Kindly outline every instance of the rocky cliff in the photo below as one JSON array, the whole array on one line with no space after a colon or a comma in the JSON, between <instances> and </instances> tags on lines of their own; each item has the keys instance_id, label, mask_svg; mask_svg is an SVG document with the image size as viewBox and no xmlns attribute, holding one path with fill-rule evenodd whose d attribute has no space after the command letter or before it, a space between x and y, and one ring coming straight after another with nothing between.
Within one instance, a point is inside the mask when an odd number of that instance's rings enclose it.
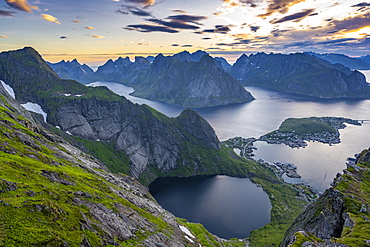
<instances>
[{"instance_id":1,"label":"rocky cliff","mask_svg":"<svg viewBox=\"0 0 370 247\"><path fill-rule=\"evenodd\" d=\"M47 114L47 123L56 126L66 133L89 140L113 146L116 150L120 150L126 154L130 161L130 174L137 178L145 174L146 182L150 182L160 174L167 173L180 167L187 170L187 175L198 173L205 173L212 174L225 172L218 163L217 158L222 152L219 141L213 129L199 114L191 110L186 110L177 118L170 118L145 105L134 104L122 97L115 94L104 87L90 88L74 81L60 79L42 59L40 55L32 48L26 48L16 51L0 53L0 79L13 88L17 99L22 103L32 102L40 105Z\"/></svg>"},{"instance_id":2,"label":"rocky cliff","mask_svg":"<svg viewBox=\"0 0 370 247\"><path fill-rule=\"evenodd\" d=\"M244 89L241 84L223 70L217 67L213 59L207 55L203 55L199 62L191 62L178 60L174 57L165 57L162 55L158 55L152 64L149 71L142 81L135 86L135 92L132 94L135 96L182 106L187 107L202 107L222 105L245 102L250 101L254 99L251 94Z\"/></svg>"},{"instance_id":3,"label":"rocky cliff","mask_svg":"<svg viewBox=\"0 0 370 247\"><path fill-rule=\"evenodd\" d=\"M299 94L323 98L370 98L370 88L363 74L357 71L351 71L350 69L339 64L333 64L306 53L299 53L286 55L282 54L272 54L259 53L249 56L243 55L239 58L230 70L230 74L240 81L245 85L258 86L286 92Z\"/></svg>"},{"instance_id":4,"label":"rocky cliff","mask_svg":"<svg viewBox=\"0 0 370 247\"><path fill-rule=\"evenodd\" d=\"M346 169L343 175L338 174L333 183L330 189L326 190L315 203L311 204L294 222L287 232L285 238L280 246L368 246L370 238L370 232L367 230L370 229L369 213L370 197L370 150L364 150L357 158L356 164L348 164Z\"/></svg>"},{"instance_id":5,"label":"rocky cliff","mask_svg":"<svg viewBox=\"0 0 370 247\"><path fill-rule=\"evenodd\" d=\"M197 233L191 233L186 227L189 223L181 222L155 202L148 190L133 178L123 175L112 174L96 159L86 154L40 126L35 118L8 95L0 84L0 221L0 246L150 246L154 247L163 246L199 246L200 244L215 243L219 246L230 246L230 243L213 236L203 228L203 233L208 235L199 241Z\"/></svg>"},{"instance_id":6,"label":"rocky cliff","mask_svg":"<svg viewBox=\"0 0 370 247\"><path fill-rule=\"evenodd\" d=\"M63 60L57 63L48 63L49 66L57 73L60 78L65 79L70 79L78 81L81 83L85 83L90 81L92 76L94 72L89 66L85 64L81 64L75 59L71 61L65 61Z\"/></svg>"}]
</instances>

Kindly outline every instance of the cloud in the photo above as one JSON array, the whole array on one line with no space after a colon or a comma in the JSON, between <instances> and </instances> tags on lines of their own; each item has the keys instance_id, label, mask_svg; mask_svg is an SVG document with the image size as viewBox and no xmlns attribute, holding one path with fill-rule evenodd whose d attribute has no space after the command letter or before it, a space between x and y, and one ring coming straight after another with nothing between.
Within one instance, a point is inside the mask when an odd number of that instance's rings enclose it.
<instances>
[{"instance_id":1,"label":"cloud","mask_svg":"<svg viewBox=\"0 0 370 247\"><path fill-rule=\"evenodd\" d=\"M126 15L131 13L132 14L138 16L146 17L151 16L153 15L149 12L137 7L128 5L121 5L122 9L120 9L116 10L117 13L124 14Z\"/></svg>"},{"instance_id":2,"label":"cloud","mask_svg":"<svg viewBox=\"0 0 370 247\"><path fill-rule=\"evenodd\" d=\"M4 35L0 35L0 38L9 38L9 37Z\"/></svg>"},{"instance_id":3,"label":"cloud","mask_svg":"<svg viewBox=\"0 0 370 247\"><path fill-rule=\"evenodd\" d=\"M187 44L185 45L180 46L182 47L192 47L194 45Z\"/></svg>"},{"instance_id":4,"label":"cloud","mask_svg":"<svg viewBox=\"0 0 370 247\"><path fill-rule=\"evenodd\" d=\"M150 32L160 32L173 33L177 33L180 31L164 26L153 25L147 24L138 24L134 25L129 25L123 29L133 31L145 32L143 33Z\"/></svg>"},{"instance_id":5,"label":"cloud","mask_svg":"<svg viewBox=\"0 0 370 247\"><path fill-rule=\"evenodd\" d=\"M96 28L93 27L84 27L87 29L92 30Z\"/></svg>"},{"instance_id":6,"label":"cloud","mask_svg":"<svg viewBox=\"0 0 370 247\"><path fill-rule=\"evenodd\" d=\"M67 37L65 36L61 36L60 39L67 39Z\"/></svg>"},{"instance_id":7,"label":"cloud","mask_svg":"<svg viewBox=\"0 0 370 247\"><path fill-rule=\"evenodd\" d=\"M188 12L182 10L176 9L177 10L172 10L172 12L180 13L184 13L184 14Z\"/></svg>"},{"instance_id":8,"label":"cloud","mask_svg":"<svg viewBox=\"0 0 370 247\"><path fill-rule=\"evenodd\" d=\"M204 37L201 39L205 40L209 40L213 38L208 37Z\"/></svg>"},{"instance_id":9,"label":"cloud","mask_svg":"<svg viewBox=\"0 0 370 247\"><path fill-rule=\"evenodd\" d=\"M31 5L26 1L28 0L5 0L6 3L11 7L18 10L25 11L25 12L32 13L32 9L38 9L38 7L36 6Z\"/></svg>"},{"instance_id":10,"label":"cloud","mask_svg":"<svg viewBox=\"0 0 370 247\"><path fill-rule=\"evenodd\" d=\"M228 25L216 25L214 29L206 29L202 31L205 33L217 33L226 34L230 31L231 31L230 27L232 26Z\"/></svg>"},{"instance_id":11,"label":"cloud","mask_svg":"<svg viewBox=\"0 0 370 247\"><path fill-rule=\"evenodd\" d=\"M146 7L147 7L151 6L155 4L155 0L125 0L125 2L136 4L142 5Z\"/></svg>"},{"instance_id":12,"label":"cloud","mask_svg":"<svg viewBox=\"0 0 370 247\"><path fill-rule=\"evenodd\" d=\"M150 19L146 19L146 20L154 23L159 24L163 26L175 29L183 29L190 30L199 29L199 26L193 25L194 24L189 24L185 22L173 20L169 21L165 21L158 19L152 18Z\"/></svg>"},{"instance_id":13,"label":"cloud","mask_svg":"<svg viewBox=\"0 0 370 247\"><path fill-rule=\"evenodd\" d=\"M186 23L187 22L199 25L203 25L198 22L202 20L209 18L205 16L200 16L184 14L185 15L175 15L167 17L166 19L169 19L173 21L177 21Z\"/></svg>"},{"instance_id":14,"label":"cloud","mask_svg":"<svg viewBox=\"0 0 370 247\"><path fill-rule=\"evenodd\" d=\"M105 38L105 36L93 35L91 35L91 37L99 39Z\"/></svg>"},{"instance_id":15,"label":"cloud","mask_svg":"<svg viewBox=\"0 0 370 247\"><path fill-rule=\"evenodd\" d=\"M0 10L0 16L10 17L14 17L14 12L10 11Z\"/></svg>"},{"instance_id":16,"label":"cloud","mask_svg":"<svg viewBox=\"0 0 370 247\"><path fill-rule=\"evenodd\" d=\"M350 6L352 7L370 7L370 3L363 2L355 5Z\"/></svg>"},{"instance_id":17,"label":"cloud","mask_svg":"<svg viewBox=\"0 0 370 247\"><path fill-rule=\"evenodd\" d=\"M356 30L363 27L370 26L370 13L365 13L367 14L359 15L354 17L350 17L342 20L337 20L331 21L332 28L336 30L348 30L346 31L352 30Z\"/></svg>"},{"instance_id":18,"label":"cloud","mask_svg":"<svg viewBox=\"0 0 370 247\"><path fill-rule=\"evenodd\" d=\"M266 13L258 15L260 16L258 17L266 17L272 15L272 14L277 12L283 14L287 13L290 8L295 5L302 2L304 2L307 0L270 0L267 8Z\"/></svg>"},{"instance_id":19,"label":"cloud","mask_svg":"<svg viewBox=\"0 0 370 247\"><path fill-rule=\"evenodd\" d=\"M260 26L250 26L251 31L256 32L257 32L258 29L260 29Z\"/></svg>"},{"instance_id":20,"label":"cloud","mask_svg":"<svg viewBox=\"0 0 370 247\"><path fill-rule=\"evenodd\" d=\"M82 22L78 20L74 20L71 22L76 23L80 23Z\"/></svg>"},{"instance_id":21,"label":"cloud","mask_svg":"<svg viewBox=\"0 0 370 247\"><path fill-rule=\"evenodd\" d=\"M299 21L310 15L316 9L308 9L297 13L295 13L291 15L285 16L283 18L276 20L272 20L271 22L272 24L276 24L289 21Z\"/></svg>"},{"instance_id":22,"label":"cloud","mask_svg":"<svg viewBox=\"0 0 370 247\"><path fill-rule=\"evenodd\" d=\"M172 44L171 46L172 46L176 47L180 45L178 44Z\"/></svg>"},{"instance_id":23,"label":"cloud","mask_svg":"<svg viewBox=\"0 0 370 247\"><path fill-rule=\"evenodd\" d=\"M47 14L41 14L42 17L41 18L46 20L50 22L55 22L53 23L62 24L57 20L59 19L51 15Z\"/></svg>"}]
</instances>

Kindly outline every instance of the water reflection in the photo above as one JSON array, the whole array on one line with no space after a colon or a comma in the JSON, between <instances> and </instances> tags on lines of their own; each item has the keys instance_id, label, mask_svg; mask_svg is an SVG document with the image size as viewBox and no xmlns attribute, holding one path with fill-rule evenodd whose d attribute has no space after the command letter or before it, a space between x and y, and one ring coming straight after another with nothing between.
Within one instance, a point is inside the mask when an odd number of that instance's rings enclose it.
<instances>
[{"instance_id":1,"label":"water reflection","mask_svg":"<svg viewBox=\"0 0 370 247\"><path fill-rule=\"evenodd\" d=\"M192 222L201 222L211 233L224 238L245 238L249 236L250 231L257 229L269 222L271 205L267 194L248 179L235 178L226 176L200 176L189 178L162 178L158 179L150 185L150 190L152 194L163 207L179 217L183 217Z\"/></svg>"}]
</instances>

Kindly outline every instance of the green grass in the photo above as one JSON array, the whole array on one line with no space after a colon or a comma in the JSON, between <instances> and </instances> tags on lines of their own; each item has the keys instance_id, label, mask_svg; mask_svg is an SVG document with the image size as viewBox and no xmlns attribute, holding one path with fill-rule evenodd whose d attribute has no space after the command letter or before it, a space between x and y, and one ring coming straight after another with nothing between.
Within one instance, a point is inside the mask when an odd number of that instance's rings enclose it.
<instances>
[{"instance_id":1,"label":"green grass","mask_svg":"<svg viewBox=\"0 0 370 247\"><path fill-rule=\"evenodd\" d=\"M317 117L313 117L309 118L289 118L285 120L284 121L281 125L277 131L280 132L285 133L289 133L294 132L297 134L301 135L315 133L329 132L330 133L336 133L336 130L327 123L319 121Z\"/></svg>"}]
</instances>

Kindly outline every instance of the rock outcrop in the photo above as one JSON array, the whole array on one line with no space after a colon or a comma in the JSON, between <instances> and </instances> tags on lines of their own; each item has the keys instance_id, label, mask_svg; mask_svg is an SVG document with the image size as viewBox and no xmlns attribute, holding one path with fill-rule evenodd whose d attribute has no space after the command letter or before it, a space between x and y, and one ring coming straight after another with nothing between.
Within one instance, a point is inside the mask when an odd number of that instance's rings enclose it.
<instances>
[{"instance_id":1,"label":"rock outcrop","mask_svg":"<svg viewBox=\"0 0 370 247\"><path fill-rule=\"evenodd\" d=\"M272 54L259 53L249 56L243 55L239 58L230 70L230 74L240 81L245 85L256 86L287 92L322 98L370 98L370 87L363 74L357 71L351 71L350 69L339 64L333 64L321 59L307 53L299 53L286 55L280 54Z\"/></svg>"},{"instance_id":2,"label":"rock outcrop","mask_svg":"<svg viewBox=\"0 0 370 247\"><path fill-rule=\"evenodd\" d=\"M365 150L359 155L355 164L348 164L346 169L343 175L338 174L331 187L322 194L318 200L306 208L304 212L294 221L292 225L287 231L285 237L280 246L290 246L292 243L295 246L366 246L366 243L370 238L369 232L364 230L370 228L369 214L367 209L369 208L370 184L368 178L370 171L370 150Z\"/></svg>"},{"instance_id":3,"label":"rock outcrop","mask_svg":"<svg viewBox=\"0 0 370 247\"><path fill-rule=\"evenodd\" d=\"M158 55L152 64L148 73L142 78L141 82L136 83L134 95L143 98L174 104L186 107L204 107L246 102L254 99L251 94L244 89L241 84L223 70L217 67L213 59L207 55L203 55L199 62L191 62L178 60L176 57L165 57L162 55Z\"/></svg>"}]
</instances>

